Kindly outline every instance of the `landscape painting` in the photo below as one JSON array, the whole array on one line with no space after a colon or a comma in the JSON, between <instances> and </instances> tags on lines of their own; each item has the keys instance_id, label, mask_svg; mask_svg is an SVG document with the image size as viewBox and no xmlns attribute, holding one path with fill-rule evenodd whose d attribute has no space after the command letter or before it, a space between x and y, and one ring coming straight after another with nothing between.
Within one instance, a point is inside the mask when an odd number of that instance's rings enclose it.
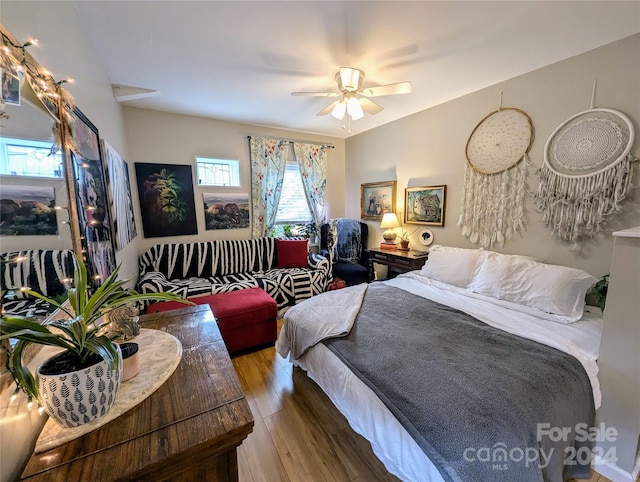
<instances>
[{"instance_id":1,"label":"landscape painting","mask_svg":"<svg viewBox=\"0 0 640 482\"><path fill-rule=\"evenodd\" d=\"M58 227L55 206L55 191L53 187L43 187L8 185L2 184L0 188L0 235L30 236L35 235L58 235Z\"/></svg>"},{"instance_id":2,"label":"landscape painting","mask_svg":"<svg viewBox=\"0 0 640 482\"><path fill-rule=\"evenodd\" d=\"M147 163L135 163L138 192L141 209L144 237L146 238L197 234L197 229L193 185L192 168L188 165L182 165Z\"/></svg>"},{"instance_id":3,"label":"landscape painting","mask_svg":"<svg viewBox=\"0 0 640 482\"><path fill-rule=\"evenodd\" d=\"M249 209L249 198L248 193L226 193L222 194L214 193L203 193L205 216L205 222L207 230L248 228L250 216Z\"/></svg>"},{"instance_id":4,"label":"landscape painting","mask_svg":"<svg viewBox=\"0 0 640 482\"><path fill-rule=\"evenodd\" d=\"M404 222L407 224L418 224L440 226L444 226L446 185L441 186L415 187L405 189L405 211Z\"/></svg>"}]
</instances>

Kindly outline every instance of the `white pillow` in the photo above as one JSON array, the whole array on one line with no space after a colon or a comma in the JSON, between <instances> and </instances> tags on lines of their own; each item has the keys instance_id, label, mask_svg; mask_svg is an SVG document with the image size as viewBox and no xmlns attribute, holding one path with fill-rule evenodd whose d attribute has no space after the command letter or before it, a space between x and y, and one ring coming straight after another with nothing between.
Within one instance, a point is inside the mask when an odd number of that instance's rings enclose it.
<instances>
[{"instance_id":1,"label":"white pillow","mask_svg":"<svg viewBox=\"0 0 640 482\"><path fill-rule=\"evenodd\" d=\"M483 249L470 249L451 247L439 245L434 245L429 248L428 258L421 270L421 274L432 279L447 283L462 288L466 288L471 279Z\"/></svg>"},{"instance_id":2,"label":"white pillow","mask_svg":"<svg viewBox=\"0 0 640 482\"><path fill-rule=\"evenodd\" d=\"M525 257L487 252L479 263L467 288L470 291L495 298L521 304L556 316L555 320L564 323L569 323L579 320L583 315L586 292L597 282L597 278L579 269L541 263Z\"/></svg>"}]
</instances>

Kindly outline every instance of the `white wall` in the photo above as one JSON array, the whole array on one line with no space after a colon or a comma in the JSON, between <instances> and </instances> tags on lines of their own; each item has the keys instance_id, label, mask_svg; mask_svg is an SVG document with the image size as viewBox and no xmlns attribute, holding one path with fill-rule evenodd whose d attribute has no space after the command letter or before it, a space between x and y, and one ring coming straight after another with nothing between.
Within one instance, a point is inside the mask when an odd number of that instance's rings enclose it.
<instances>
[{"instance_id":1,"label":"white wall","mask_svg":"<svg viewBox=\"0 0 640 482\"><path fill-rule=\"evenodd\" d=\"M534 192L537 186L536 169L542 165L544 144L555 128L571 116L589 109L593 83L597 79L596 106L617 109L625 113L633 120L636 131L636 141L632 151L638 158L638 123L640 116L640 35L635 35L603 47L498 84L347 139L346 144L346 216L359 218L360 183L397 180L398 192L397 210L403 212L405 187L447 185L445 227L430 227L434 234L435 243L463 247L474 246L462 235L457 223L460 215L465 166L465 145L473 129L483 117L499 107L499 92L503 91L503 107L517 107L530 115L534 128L534 140L530 152L531 161L537 166L528 170L528 189ZM573 251L573 246L557 242L544 225L529 196L525 205L527 232L506 242L504 248L492 248L507 253L526 253L546 262L579 267L598 277L609 272L612 253L611 232L640 224L640 192L636 189L631 192L632 199L625 202L619 216L614 217L594 239L584 242L582 252ZM370 222L370 247L382 240L378 223ZM633 184L640 184L637 168ZM414 237L413 246L420 246Z\"/></svg>"},{"instance_id":2,"label":"white wall","mask_svg":"<svg viewBox=\"0 0 640 482\"><path fill-rule=\"evenodd\" d=\"M161 237L142 239L137 243L140 252L157 243L193 242L216 239L250 239L250 229L205 230L203 193L238 192L251 193L248 135L302 141L329 143L336 147L328 150L328 169L327 184L329 217L338 217L344 215L344 139L294 132L278 129L128 107L124 109L125 127L128 139L130 176L132 180L132 198L134 203L138 229L142 237L142 226L134 166L135 162L190 165L195 176L195 156L239 159L241 172L241 188L199 187L194 181L194 191L198 235Z\"/></svg>"}]
</instances>

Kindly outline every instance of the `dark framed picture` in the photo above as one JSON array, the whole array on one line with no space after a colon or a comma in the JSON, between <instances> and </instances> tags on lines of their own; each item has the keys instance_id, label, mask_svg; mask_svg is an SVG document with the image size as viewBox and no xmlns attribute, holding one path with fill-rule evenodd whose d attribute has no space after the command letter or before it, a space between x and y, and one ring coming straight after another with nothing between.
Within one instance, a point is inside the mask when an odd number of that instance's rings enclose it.
<instances>
[{"instance_id":1,"label":"dark framed picture","mask_svg":"<svg viewBox=\"0 0 640 482\"><path fill-rule=\"evenodd\" d=\"M148 163L135 163L138 193L140 202L144 236L146 238L197 234L197 228L194 197L192 170L190 165L183 165Z\"/></svg>"},{"instance_id":2,"label":"dark framed picture","mask_svg":"<svg viewBox=\"0 0 640 482\"><path fill-rule=\"evenodd\" d=\"M15 71L5 68L0 69L2 86L1 94L3 102L8 105L14 105L19 106L21 105L20 86L20 78L17 71Z\"/></svg>"},{"instance_id":3,"label":"dark framed picture","mask_svg":"<svg viewBox=\"0 0 640 482\"><path fill-rule=\"evenodd\" d=\"M388 182L365 183L361 185L361 219L366 220L376 220L380 221L385 213L395 212L396 202L396 181L386 181Z\"/></svg>"},{"instance_id":4,"label":"dark framed picture","mask_svg":"<svg viewBox=\"0 0 640 482\"><path fill-rule=\"evenodd\" d=\"M231 229L236 229L249 228L250 218L249 197L248 193L203 193L203 198L205 214L205 224L206 230Z\"/></svg>"},{"instance_id":5,"label":"dark framed picture","mask_svg":"<svg viewBox=\"0 0 640 482\"><path fill-rule=\"evenodd\" d=\"M416 224L440 226L444 226L445 214L445 206L446 184L439 186L405 188L405 206L404 223L409 224Z\"/></svg>"},{"instance_id":6,"label":"dark framed picture","mask_svg":"<svg viewBox=\"0 0 640 482\"><path fill-rule=\"evenodd\" d=\"M72 143L71 152L76 188L76 197L82 246L86 254L86 262L94 287L98 287L116 267L114 234L111 216L109 209L110 203L107 190L105 168L100 154L98 130L79 109L75 108L71 115L71 131Z\"/></svg>"}]
</instances>

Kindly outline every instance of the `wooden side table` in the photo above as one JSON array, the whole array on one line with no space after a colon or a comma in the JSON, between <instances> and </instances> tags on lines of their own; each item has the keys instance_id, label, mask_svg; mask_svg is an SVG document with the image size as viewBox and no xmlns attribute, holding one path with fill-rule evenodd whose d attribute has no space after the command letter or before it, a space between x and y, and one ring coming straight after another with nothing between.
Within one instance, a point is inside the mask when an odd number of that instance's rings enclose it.
<instances>
[{"instance_id":1,"label":"wooden side table","mask_svg":"<svg viewBox=\"0 0 640 482\"><path fill-rule=\"evenodd\" d=\"M369 248L370 253L369 257L372 271L373 273L373 263L377 263L388 267L388 278L392 278L398 274L420 269L424 264L427 259L427 252L415 250L405 251L393 249Z\"/></svg>"},{"instance_id":2,"label":"wooden side table","mask_svg":"<svg viewBox=\"0 0 640 482\"><path fill-rule=\"evenodd\" d=\"M183 349L182 359L172 376L157 390L141 403L109 423L79 438L55 448L32 456L23 473L22 480L47 482L79 480L122 481L238 481L237 448L253 429L253 417L226 349L215 319L208 305L200 305L171 311L140 316L141 327L167 331L181 341Z\"/></svg>"}]
</instances>

